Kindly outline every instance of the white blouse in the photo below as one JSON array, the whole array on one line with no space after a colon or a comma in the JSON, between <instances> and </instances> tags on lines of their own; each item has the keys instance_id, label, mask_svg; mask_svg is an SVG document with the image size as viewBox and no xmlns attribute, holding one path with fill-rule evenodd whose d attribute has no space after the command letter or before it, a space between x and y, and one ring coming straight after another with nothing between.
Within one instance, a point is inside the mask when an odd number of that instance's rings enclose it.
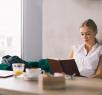
<instances>
[{"instance_id":1,"label":"white blouse","mask_svg":"<svg viewBox=\"0 0 102 95\"><path fill-rule=\"evenodd\" d=\"M73 47L74 53L74 58L78 67L80 74L80 75L88 77L93 74L95 73L95 71L97 68L99 61L99 59L102 54L102 45L101 45L97 43L96 43L89 52L88 55L86 50L87 49L85 49L83 44L77 47L75 47L77 46Z\"/></svg>"}]
</instances>

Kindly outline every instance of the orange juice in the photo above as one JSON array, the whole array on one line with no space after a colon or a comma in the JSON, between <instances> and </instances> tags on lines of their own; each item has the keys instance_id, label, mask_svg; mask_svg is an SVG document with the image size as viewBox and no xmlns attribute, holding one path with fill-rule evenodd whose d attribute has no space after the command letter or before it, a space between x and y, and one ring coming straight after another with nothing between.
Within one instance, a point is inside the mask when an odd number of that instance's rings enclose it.
<instances>
[{"instance_id":1,"label":"orange juice","mask_svg":"<svg viewBox=\"0 0 102 95\"><path fill-rule=\"evenodd\" d=\"M19 70L15 70L14 72L15 76L17 76L23 73L23 71Z\"/></svg>"},{"instance_id":2,"label":"orange juice","mask_svg":"<svg viewBox=\"0 0 102 95\"><path fill-rule=\"evenodd\" d=\"M15 63L11 65L13 66L12 67L14 74L14 76L18 76L22 74L24 70L24 64L22 63Z\"/></svg>"}]
</instances>

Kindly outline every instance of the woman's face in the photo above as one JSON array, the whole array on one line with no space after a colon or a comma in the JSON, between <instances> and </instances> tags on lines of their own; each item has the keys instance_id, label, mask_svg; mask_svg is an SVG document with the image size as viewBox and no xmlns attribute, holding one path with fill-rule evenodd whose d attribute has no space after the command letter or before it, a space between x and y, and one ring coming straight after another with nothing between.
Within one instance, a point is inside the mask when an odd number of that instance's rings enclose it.
<instances>
[{"instance_id":1,"label":"woman's face","mask_svg":"<svg viewBox=\"0 0 102 95\"><path fill-rule=\"evenodd\" d=\"M91 42L95 41L96 37L96 32L89 28L90 27L85 26L83 27L81 27L80 30L81 38L84 43L93 43Z\"/></svg>"}]
</instances>

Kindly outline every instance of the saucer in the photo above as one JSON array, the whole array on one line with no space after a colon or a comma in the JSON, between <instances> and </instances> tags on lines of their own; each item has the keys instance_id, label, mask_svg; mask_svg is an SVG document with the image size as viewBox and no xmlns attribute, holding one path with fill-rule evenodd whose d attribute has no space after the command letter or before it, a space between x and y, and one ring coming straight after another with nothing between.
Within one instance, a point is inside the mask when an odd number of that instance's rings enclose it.
<instances>
[{"instance_id":1,"label":"saucer","mask_svg":"<svg viewBox=\"0 0 102 95\"><path fill-rule=\"evenodd\" d=\"M30 76L26 74L24 74L24 80L38 80L38 76Z\"/></svg>"}]
</instances>

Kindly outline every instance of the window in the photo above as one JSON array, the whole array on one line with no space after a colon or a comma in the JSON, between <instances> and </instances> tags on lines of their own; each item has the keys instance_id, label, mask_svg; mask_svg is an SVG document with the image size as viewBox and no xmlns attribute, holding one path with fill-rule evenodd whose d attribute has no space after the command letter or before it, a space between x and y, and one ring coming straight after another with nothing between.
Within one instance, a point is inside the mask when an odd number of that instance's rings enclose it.
<instances>
[{"instance_id":1,"label":"window","mask_svg":"<svg viewBox=\"0 0 102 95\"><path fill-rule=\"evenodd\" d=\"M0 0L0 58L2 58L2 56L9 55L14 55L21 56L21 16L22 18L21 13L21 0Z\"/></svg>"}]
</instances>

